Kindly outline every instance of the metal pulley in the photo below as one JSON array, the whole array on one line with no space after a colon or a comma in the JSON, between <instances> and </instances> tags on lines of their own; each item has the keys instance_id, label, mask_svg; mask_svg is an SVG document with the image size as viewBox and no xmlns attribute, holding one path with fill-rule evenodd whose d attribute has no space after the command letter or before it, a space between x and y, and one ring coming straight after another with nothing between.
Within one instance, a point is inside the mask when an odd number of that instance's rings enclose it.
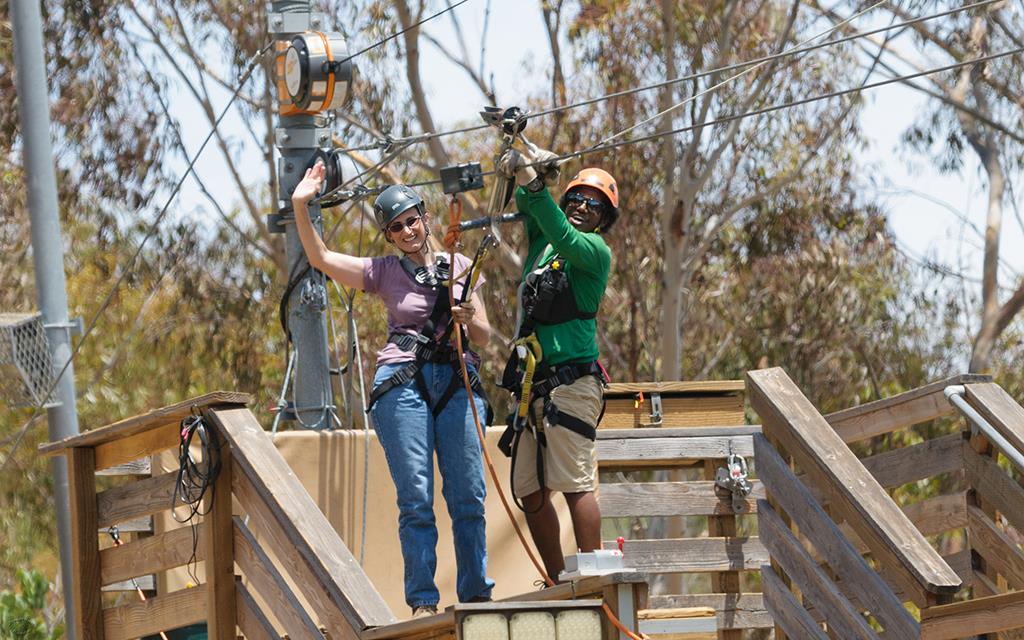
<instances>
[{"instance_id":1,"label":"metal pulley","mask_svg":"<svg viewBox=\"0 0 1024 640\"><path fill-rule=\"evenodd\" d=\"M307 31L294 37L278 59L278 70L281 90L282 112L320 113L340 107L347 95L353 76L353 69L345 39L339 33L314 31Z\"/></svg>"},{"instance_id":2,"label":"metal pulley","mask_svg":"<svg viewBox=\"0 0 1024 640\"><path fill-rule=\"evenodd\" d=\"M732 497L732 508L735 513L741 513L746 510L746 498L752 491L752 485L748 478L747 464L742 456L730 454L725 467L719 467L716 472L715 485L730 492Z\"/></svg>"},{"instance_id":3,"label":"metal pulley","mask_svg":"<svg viewBox=\"0 0 1024 640\"><path fill-rule=\"evenodd\" d=\"M500 129L504 135L513 138L521 134L526 127L528 120L528 114L522 109L516 106L503 109L499 107L485 106L483 111L480 114L485 123L496 127Z\"/></svg>"}]
</instances>

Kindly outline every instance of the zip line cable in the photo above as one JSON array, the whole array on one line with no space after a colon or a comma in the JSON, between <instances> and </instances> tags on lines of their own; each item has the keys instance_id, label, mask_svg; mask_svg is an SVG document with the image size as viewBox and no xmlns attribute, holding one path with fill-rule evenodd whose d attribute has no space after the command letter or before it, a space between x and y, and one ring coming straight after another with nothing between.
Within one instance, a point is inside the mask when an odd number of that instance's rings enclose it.
<instances>
[{"instance_id":1,"label":"zip line cable","mask_svg":"<svg viewBox=\"0 0 1024 640\"><path fill-rule=\"evenodd\" d=\"M408 27L392 34L372 45L366 47L334 64L339 65L343 64L386 43L395 38L432 20L453 10L470 0L461 0L454 5L450 5L444 9L432 15L422 19Z\"/></svg>"},{"instance_id":2,"label":"zip line cable","mask_svg":"<svg viewBox=\"0 0 1024 640\"><path fill-rule=\"evenodd\" d=\"M807 46L801 46L781 52L709 70L702 71L644 86L620 91L566 105L549 108L529 115L529 117L538 117L565 110L585 106L636 93L660 88L709 76L732 71L750 65L761 64L775 60L845 43L884 32L909 26L934 19L1005 1L1006 0L984 0L953 9L862 32L857 32L841 38ZM861 14L857 14L836 25L841 26ZM820 34L811 40L824 34Z\"/></svg>"},{"instance_id":3,"label":"zip line cable","mask_svg":"<svg viewBox=\"0 0 1024 640\"><path fill-rule=\"evenodd\" d=\"M781 58L772 58L757 63L706 88L647 118L611 135L597 143L594 147L599 147L610 142L631 131L651 122L692 102L762 67L770 62ZM798 44L794 49L779 52L780 56L788 52L791 54L811 42L827 35L844 26L859 17L884 4L890 0L878 0L878 1L827 29Z\"/></svg>"},{"instance_id":4,"label":"zip line cable","mask_svg":"<svg viewBox=\"0 0 1024 640\"><path fill-rule=\"evenodd\" d=\"M734 121L846 95L858 93L862 91L956 69L971 65L1016 55L1024 52L1024 47L1019 47L1014 49L925 70L906 75L890 77L883 80L856 87L840 90L723 117L697 124L689 125L666 131L604 144L557 156L543 162L530 163L526 166L542 166L551 162L568 160L662 138ZM423 187L443 184L440 178L405 184L411 187ZM481 173L485 177L497 174L496 170L492 169ZM372 192L379 188L369 190Z\"/></svg>"},{"instance_id":5,"label":"zip line cable","mask_svg":"<svg viewBox=\"0 0 1024 640\"><path fill-rule=\"evenodd\" d=\"M535 113L527 114L528 118L535 118L594 104L613 99L727 72L753 65L757 67L769 62L845 43L862 38L975 9L1006 0L984 0L952 9L892 24L867 31L854 33L837 39L804 46L803 45L834 31L886 1L883 0L837 24L832 28L813 37L791 49L760 57L682 76L651 84L620 91L564 105L553 106ZM363 151L383 148L390 149L395 143L406 143L415 144L425 142L432 139L472 132L488 128L489 124L478 124L440 132L424 133L401 138L383 138L374 143L350 148L351 151Z\"/></svg>"},{"instance_id":6,"label":"zip line cable","mask_svg":"<svg viewBox=\"0 0 1024 640\"><path fill-rule=\"evenodd\" d=\"M42 394L43 400L33 408L33 414L21 428L4 461L0 467L1 476L29 430L42 414L42 407L78 354L85 342L97 325L100 318L112 301L124 280L134 269L135 264L148 241L152 238L188 176L246 83L260 62L261 58L275 44L271 42L254 54L236 89L220 114L214 122L213 126L175 185L163 206L151 224L136 250L102 302L99 308L90 321L68 359L54 378L46 393Z\"/></svg>"}]
</instances>

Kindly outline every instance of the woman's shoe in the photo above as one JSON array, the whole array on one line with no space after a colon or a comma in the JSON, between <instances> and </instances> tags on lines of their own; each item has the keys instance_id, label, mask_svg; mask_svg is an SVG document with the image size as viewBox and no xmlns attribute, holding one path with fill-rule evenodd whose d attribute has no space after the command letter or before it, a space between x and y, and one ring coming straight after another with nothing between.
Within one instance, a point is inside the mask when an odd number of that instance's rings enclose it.
<instances>
[{"instance_id":1,"label":"woman's shoe","mask_svg":"<svg viewBox=\"0 0 1024 640\"><path fill-rule=\"evenodd\" d=\"M436 605L422 605L413 608L412 613L412 619L414 619L436 615L439 614Z\"/></svg>"}]
</instances>

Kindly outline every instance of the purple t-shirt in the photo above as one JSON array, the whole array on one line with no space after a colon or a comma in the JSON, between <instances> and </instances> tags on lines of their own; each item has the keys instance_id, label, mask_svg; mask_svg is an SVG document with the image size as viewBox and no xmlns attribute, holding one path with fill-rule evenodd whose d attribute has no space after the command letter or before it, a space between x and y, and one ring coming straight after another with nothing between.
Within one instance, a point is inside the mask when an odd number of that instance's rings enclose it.
<instances>
[{"instance_id":1,"label":"purple t-shirt","mask_svg":"<svg viewBox=\"0 0 1024 640\"><path fill-rule=\"evenodd\" d=\"M364 258L364 290L381 298L387 310L389 333L405 333L413 336L418 335L432 312L438 293L430 287L418 283L403 267L397 255ZM389 342L377 354L377 365L405 362L415 359L414 353L400 350L395 344ZM453 287L456 300L460 298L466 278L463 274L472 262L465 256L456 252L454 274L460 276ZM479 359L464 342L468 362L478 366ZM436 336L440 336L446 329L447 316L438 323ZM481 274L474 292L479 290L485 280Z\"/></svg>"}]
</instances>

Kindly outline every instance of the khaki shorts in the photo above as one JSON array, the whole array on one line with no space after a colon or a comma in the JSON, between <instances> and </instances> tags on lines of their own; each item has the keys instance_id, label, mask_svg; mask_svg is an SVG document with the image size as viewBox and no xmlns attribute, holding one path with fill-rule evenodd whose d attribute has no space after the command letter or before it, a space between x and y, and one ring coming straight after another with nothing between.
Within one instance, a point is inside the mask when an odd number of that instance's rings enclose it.
<instances>
[{"instance_id":1,"label":"khaki shorts","mask_svg":"<svg viewBox=\"0 0 1024 640\"><path fill-rule=\"evenodd\" d=\"M595 491L597 484L596 448L594 441L560 425L551 426L546 419L542 418L536 429L545 433L547 446L543 448L544 472L544 484L548 490L565 493ZM569 385L557 386L549 396L559 410L577 418L590 425L596 426L604 405L602 384L593 376L588 374ZM536 441L532 432L526 428L519 440L513 473L513 484L516 495L521 497L537 492L540 488L537 472ZM530 422L534 424L534 418L543 416L543 399L534 401Z\"/></svg>"}]
</instances>

